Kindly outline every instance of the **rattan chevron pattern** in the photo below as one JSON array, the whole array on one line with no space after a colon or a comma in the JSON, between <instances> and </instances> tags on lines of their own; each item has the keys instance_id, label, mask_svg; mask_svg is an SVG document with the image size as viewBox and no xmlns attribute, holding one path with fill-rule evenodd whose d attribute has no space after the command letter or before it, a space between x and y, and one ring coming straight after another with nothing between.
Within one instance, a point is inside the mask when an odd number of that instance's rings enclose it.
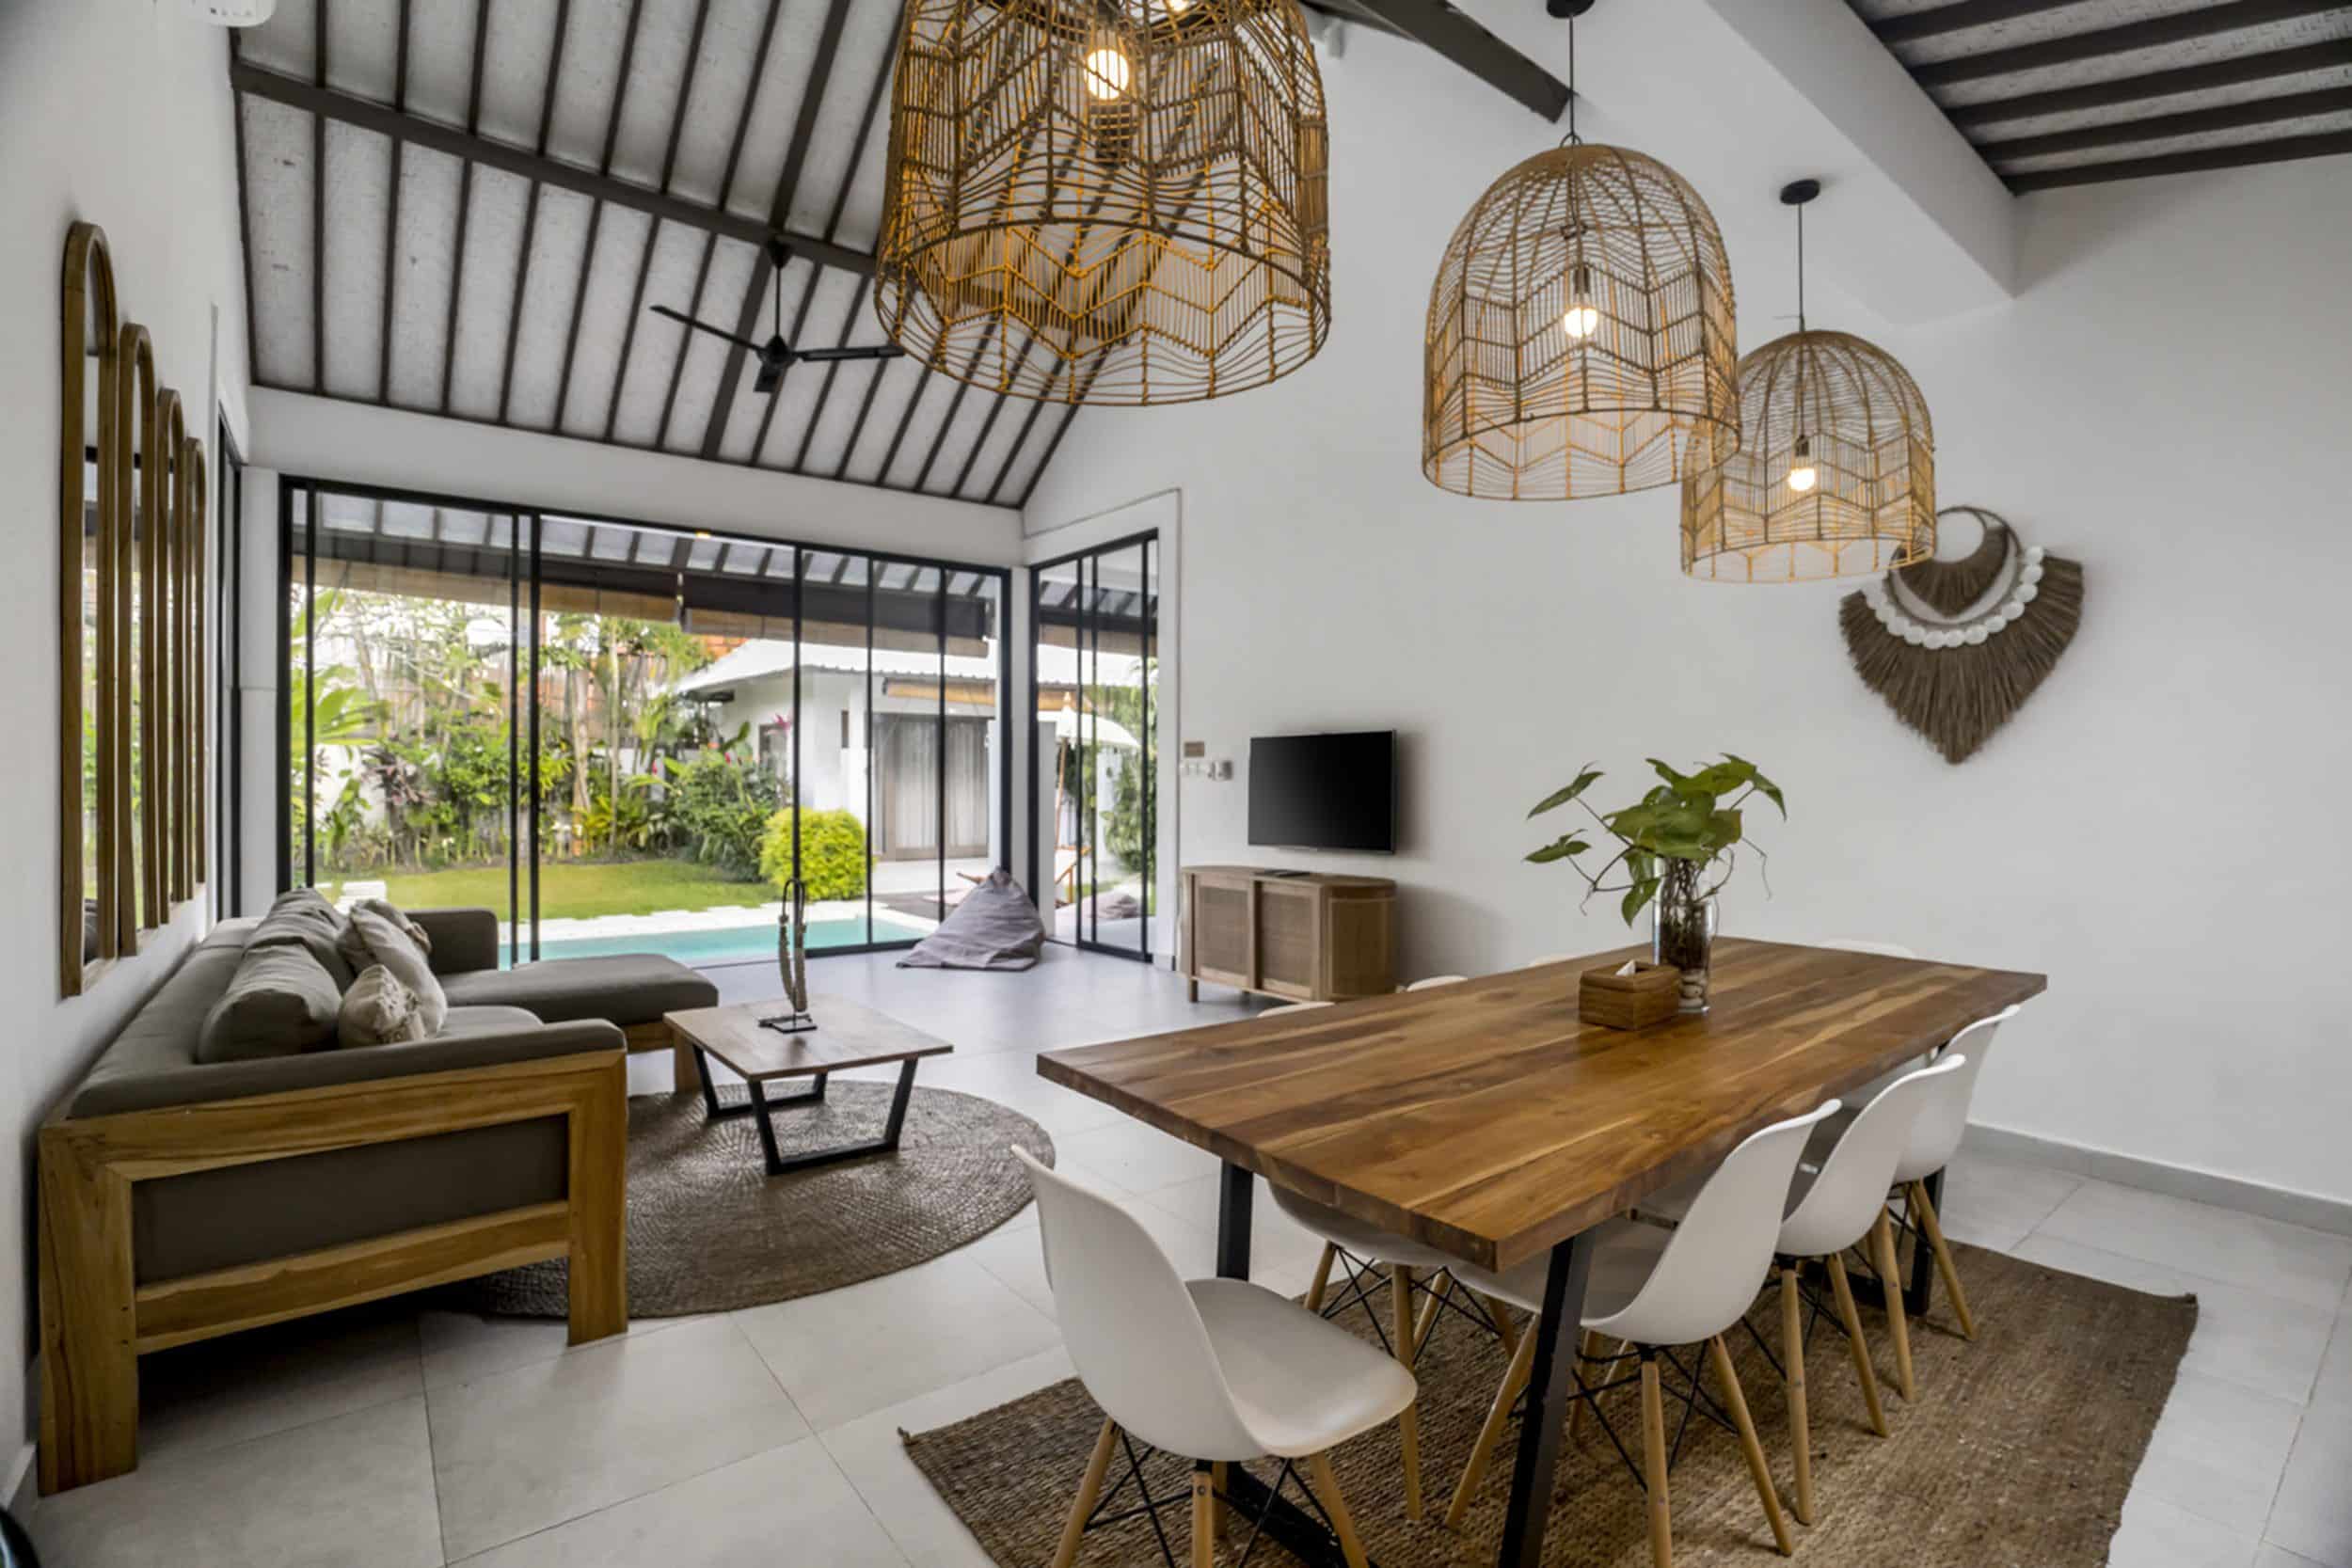
<instances>
[{"instance_id":1,"label":"rattan chevron pattern","mask_svg":"<svg viewBox=\"0 0 2352 1568\"><path fill-rule=\"evenodd\" d=\"M1319 70L1295 0L908 0L893 101L886 203L877 260L877 309L891 338L934 371L993 390L1056 402L1134 404L1196 401L1263 385L1312 358L1328 333L1327 131Z\"/></svg>"},{"instance_id":2,"label":"rattan chevron pattern","mask_svg":"<svg viewBox=\"0 0 2352 1568\"><path fill-rule=\"evenodd\" d=\"M1733 292L1725 244L1703 199L1676 172L1641 152L1577 142L1534 155L1505 173L1475 203L1454 232L1434 282L1427 323L1423 470L1434 484L1467 496L1526 500L1575 499L1663 485L1730 456L1740 445Z\"/></svg>"},{"instance_id":3,"label":"rattan chevron pattern","mask_svg":"<svg viewBox=\"0 0 2352 1568\"><path fill-rule=\"evenodd\" d=\"M1694 578L1747 582L1812 580L1883 572L1932 557L1936 538L1932 430L1927 404L1914 379L1898 361L1863 339L1834 331L1800 330L1763 345L1740 362L1739 381L1743 437L1740 450L1709 467L1693 461L1683 486L1681 556L1684 571Z\"/></svg>"}]
</instances>

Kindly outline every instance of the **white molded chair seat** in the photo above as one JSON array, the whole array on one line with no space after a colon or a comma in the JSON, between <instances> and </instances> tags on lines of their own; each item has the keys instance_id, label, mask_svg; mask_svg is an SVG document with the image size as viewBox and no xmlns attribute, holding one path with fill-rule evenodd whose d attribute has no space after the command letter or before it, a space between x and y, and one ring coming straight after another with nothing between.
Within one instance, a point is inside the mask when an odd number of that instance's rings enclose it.
<instances>
[{"instance_id":1,"label":"white molded chair seat","mask_svg":"<svg viewBox=\"0 0 2352 1568\"><path fill-rule=\"evenodd\" d=\"M1205 1278L1186 1282L1244 1425L1267 1455L1293 1460L1330 1449L1392 1419L1416 1398L1417 1381L1395 1358L1263 1287L1238 1280Z\"/></svg>"},{"instance_id":2,"label":"white molded chair seat","mask_svg":"<svg viewBox=\"0 0 2352 1568\"><path fill-rule=\"evenodd\" d=\"M1361 1259L1374 1263L1405 1265L1417 1269L1447 1269L1458 1264L1458 1259L1436 1248L1359 1219L1284 1187L1268 1182L1277 1207L1298 1225Z\"/></svg>"},{"instance_id":3,"label":"white molded chair seat","mask_svg":"<svg viewBox=\"0 0 2352 1568\"><path fill-rule=\"evenodd\" d=\"M1408 993L1421 991L1466 982L1470 976L1456 974L1441 974L1427 977L1412 982L1402 988L1403 991Z\"/></svg>"},{"instance_id":4,"label":"white molded chair seat","mask_svg":"<svg viewBox=\"0 0 2352 1568\"><path fill-rule=\"evenodd\" d=\"M1625 1219L1613 1219L1590 1233L1595 1251L1588 1277L1583 1316L1586 1322L1614 1316L1629 1305L1651 1276L1674 1232ZM1529 1313L1540 1312L1549 1266L1549 1256L1540 1254L1511 1270L1499 1273L1458 1262L1453 1266L1458 1279L1476 1290Z\"/></svg>"}]
</instances>

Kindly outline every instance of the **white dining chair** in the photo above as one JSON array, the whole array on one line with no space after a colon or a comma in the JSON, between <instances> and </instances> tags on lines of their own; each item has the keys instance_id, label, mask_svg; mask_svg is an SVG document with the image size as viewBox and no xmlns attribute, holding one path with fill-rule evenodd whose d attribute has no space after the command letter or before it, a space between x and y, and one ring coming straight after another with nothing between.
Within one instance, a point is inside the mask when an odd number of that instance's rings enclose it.
<instances>
[{"instance_id":1,"label":"white dining chair","mask_svg":"<svg viewBox=\"0 0 2352 1568\"><path fill-rule=\"evenodd\" d=\"M1900 944L1869 939L1838 938L1823 940L1816 945L1827 948L1906 959L1915 959L1919 957L1915 950Z\"/></svg>"},{"instance_id":2,"label":"white dining chair","mask_svg":"<svg viewBox=\"0 0 2352 1568\"><path fill-rule=\"evenodd\" d=\"M1791 1188L1791 1205L1781 1224L1775 1246L1781 1316L1782 1363L1793 1454L1797 1517L1809 1526L1815 1515L1804 1355L1807 1326L1802 1276L1804 1263L1817 1262L1826 1269L1834 1294L1837 1324L1847 1338L1872 1429L1881 1438L1889 1435L1874 1369L1844 1263L1844 1252L1867 1242L1882 1251L1891 1248L1884 1198L1918 1118L1931 1105L1949 1098L1966 1063L1963 1057L1947 1052L1931 1065L1902 1075L1846 1123L1844 1132L1818 1168L1801 1164ZM1899 1285L1890 1286L1890 1331L1898 1336L1899 1368L1908 1366L1908 1351ZM1821 1304L1810 1302L1818 1320Z\"/></svg>"},{"instance_id":3,"label":"white dining chair","mask_svg":"<svg viewBox=\"0 0 2352 1568\"><path fill-rule=\"evenodd\" d=\"M1404 993L1417 992L1467 982L1470 976L1458 974L1441 974L1414 981L1402 988Z\"/></svg>"},{"instance_id":4,"label":"white dining chair","mask_svg":"<svg viewBox=\"0 0 2352 1568\"><path fill-rule=\"evenodd\" d=\"M1327 1517L1349 1568L1365 1568L1365 1556L1328 1459L1331 1449L1402 1415L1414 1402L1416 1380L1392 1358L1263 1287L1226 1277L1184 1281L1143 1227L1114 1201L1049 1168L1016 1146L1037 1197L1046 1270L1064 1342L1080 1380L1105 1416L1054 1559L1054 1568L1071 1568L1121 1434L1196 1463L1191 1492L1192 1564L1209 1568L1219 1526L1226 1466L1268 1456L1283 1461L1273 1492L1296 1480Z\"/></svg>"},{"instance_id":5,"label":"white dining chair","mask_svg":"<svg viewBox=\"0 0 2352 1568\"><path fill-rule=\"evenodd\" d=\"M1527 961L1521 965L1521 969L1533 969L1574 961L1580 955L1554 954L1540 957Z\"/></svg>"},{"instance_id":6,"label":"white dining chair","mask_svg":"<svg viewBox=\"0 0 2352 1568\"><path fill-rule=\"evenodd\" d=\"M1662 1568L1671 1563L1671 1528L1661 1360L1683 1376L1690 1409L1736 1432L1778 1551L1788 1556L1793 1544L1724 1335L1746 1315L1770 1270L1792 1176L1812 1131L1839 1107L1834 1100L1804 1116L1772 1124L1749 1136L1728 1155L1698 1192L1679 1227L1671 1230L1621 1219L1606 1223L1597 1233L1581 1318L1584 1344L1579 1362L1601 1360L1595 1351L1601 1337L1619 1338L1623 1347L1606 1362L1598 1386L1586 1386L1580 1365L1574 1399L1588 1402L1616 1386L1608 1379L1627 1354L1638 1356L1643 1454L1639 1476L1645 1489L1653 1559ZM1446 1516L1448 1527L1458 1527L1483 1477L1512 1409L1530 1376L1536 1329L1522 1334ZM1503 1275L1456 1264L1463 1284L1529 1311L1539 1311L1549 1259L1542 1255ZM1703 1343L1722 1391L1722 1417L1705 1398L1696 1363L1685 1370L1672 1348Z\"/></svg>"},{"instance_id":7,"label":"white dining chair","mask_svg":"<svg viewBox=\"0 0 2352 1568\"><path fill-rule=\"evenodd\" d=\"M1276 1206L1294 1223L1322 1240L1323 1247L1304 1305L1318 1315L1360 1305L1398 1364L1410 1370L1444 1307L1453 1281L1444 1272L1453 1257L1405 1236L1360 1220L1280 1185L1268 1183ZM1419 1520L1424 1510L1420 1473L1417 1408L1408 1408L1401 1418L1402 1465L1408 1517ZM1377 1287L1363 1283L1367 1272L1386 1278L1391 1310L1389 1323L1381 1324L1373 1298ZM1336 1307L1327 1306L1334 1265L1343 1265L1349 1276L1349 1291ZM1325 1002L1301 1002L1265 1009L1262 1019L1328 1006ZM1499 1309L1488 1309L1488 1319L1503 1323L1500 1331L1508 1337L1512 1330ZM1413 1300L1418 1288L1425 1300L1417 1318Z\"/></svg>"}]
</instances>

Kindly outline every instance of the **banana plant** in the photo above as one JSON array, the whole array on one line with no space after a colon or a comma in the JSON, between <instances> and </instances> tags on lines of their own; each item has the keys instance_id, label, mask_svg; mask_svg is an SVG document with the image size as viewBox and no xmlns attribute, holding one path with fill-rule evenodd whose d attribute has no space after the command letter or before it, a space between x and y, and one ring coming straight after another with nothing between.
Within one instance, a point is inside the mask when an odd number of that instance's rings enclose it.
<instances>
[{"instance_id":1,"label":"banana plant","mask_svg":"<svg viewBox=\"0 0 2352 1568\"><path fill-rule=\"evenodd\" d=\"M1620 912L1628 925L1656 897L1664 879L1675 876L1678 888L1693 887L1708 868L1721 865L1714 881L1696 896L1709 898L1726 883L1736 866L1736 847L1746 843L1762 863L1767 857L1745 837L1743 804L1759 793L1787 816L1783 791L1752 763L1726 752L1723 760L1687 774L1656 758L1645 759L1661 781L1633 804L1603 813L1584 800L1585 792L1605 775L1588 765L1569 783L1537 803L1529 813L1530 820L1571 803L1581 806L1618 847L1596 873L1578 861L1597 847L1590 829L1579 828L1527 854L1526 861L1540 864L1565 862L1587 881L1591 895L1621 892ZM1605 880L1622 866L1628 879L1613 887Z\"/></svg>"}]
</instances>

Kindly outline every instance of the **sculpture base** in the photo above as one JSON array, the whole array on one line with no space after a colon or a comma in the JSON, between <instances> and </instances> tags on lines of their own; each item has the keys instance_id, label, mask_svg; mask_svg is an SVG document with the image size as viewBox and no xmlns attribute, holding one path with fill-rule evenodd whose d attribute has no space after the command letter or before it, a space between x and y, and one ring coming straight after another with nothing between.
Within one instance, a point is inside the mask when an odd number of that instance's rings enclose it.
<instances>
[{"instance_id":1,"label":"sculpture base","mask_svg":"<svg viewBox=\"0 0 2352 1568\"><path fill-rule=\"evenodd\" d=\"M818 1025L812 1014L804 1011L790 1011L758 1020L759 1025L764 1028L788 1034L815 1031Z\"/></svg>"}]
</instances>

